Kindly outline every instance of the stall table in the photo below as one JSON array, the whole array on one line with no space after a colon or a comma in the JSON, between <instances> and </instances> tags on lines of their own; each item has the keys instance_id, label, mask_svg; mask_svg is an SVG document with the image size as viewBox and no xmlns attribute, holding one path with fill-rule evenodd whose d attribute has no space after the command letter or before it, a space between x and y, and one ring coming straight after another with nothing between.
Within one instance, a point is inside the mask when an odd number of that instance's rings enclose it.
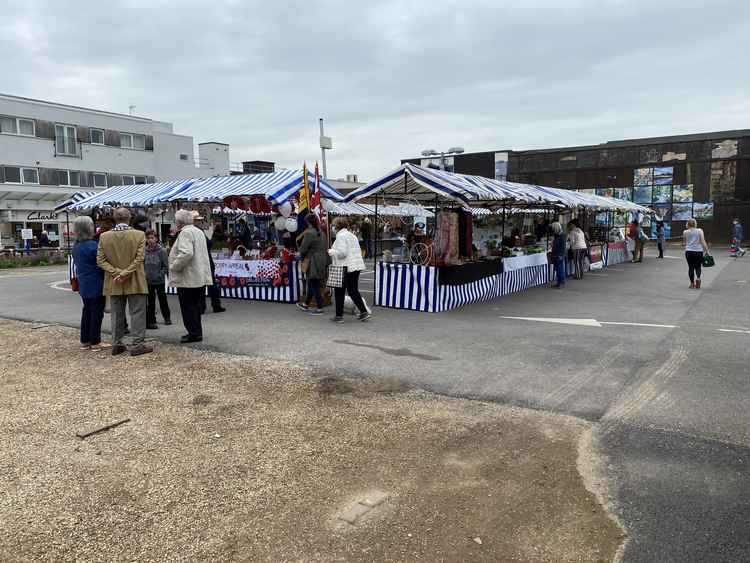
<instances>
[{"instance_id":1,"label":"stall table","mask_svg":"<svg viewBox=\"0 0 750 563\"><path fill-rule=\"evenodd\" d=\"M220 297L250 300L295 303L299 300L301 278L298 259L287 263L277 260L221 260L215 260L215 279L220 289ZM176 295L176 288L168 286L167 293Z\"/></svg>"},{"instance_id":2,"label":"stall table","mask_svg":"<svg viewBox=\"0 0 750 563\"><path fill-rule=\"evenodd\" d=\"M547 283L549 279L549 269L546 253L475 262L452 266L425 266L406 263L377 262L375 281L375 304L379 306L428 312L441 312L478 302L485 301Z\"/></svg>"}]
</instances>

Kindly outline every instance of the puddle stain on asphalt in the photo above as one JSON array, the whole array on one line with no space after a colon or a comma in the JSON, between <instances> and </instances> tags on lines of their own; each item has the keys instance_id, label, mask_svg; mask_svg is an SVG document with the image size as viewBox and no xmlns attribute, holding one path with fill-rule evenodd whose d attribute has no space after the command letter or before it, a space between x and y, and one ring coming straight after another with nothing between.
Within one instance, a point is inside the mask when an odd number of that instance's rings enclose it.
<instances>
[{"instance_id":1,"label":"puddle stain on asphalt","mask_svg":"<svg viewBox=\"0 0 750 563\"><path fill-rule=\"evenodd\" d=\"M440 357L414 352L407 348L390 348L369 344L352 342L345 340L333 340L334 343L342 344L365 348L370 348L392 356L403 357L411 357L427 361L439 361L443 359Z\"/></svg>"}]
</instances>

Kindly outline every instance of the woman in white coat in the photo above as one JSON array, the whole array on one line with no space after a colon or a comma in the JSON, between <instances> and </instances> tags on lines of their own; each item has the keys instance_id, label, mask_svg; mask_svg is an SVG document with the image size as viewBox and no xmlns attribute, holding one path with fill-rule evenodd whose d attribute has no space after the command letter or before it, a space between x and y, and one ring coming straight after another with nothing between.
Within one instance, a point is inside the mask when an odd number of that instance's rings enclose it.
<instances>
[{"instance_id":1,"label":"woman in white coat","mask_svg":"<svg viewBox=\"0 0 750 563\"><path fill-rule=\"evenodd\" d=\"M360 273L365 267L358 238L349 230L350 221L342 216L333 221L332 230L335 236L335 241L328 253L332 258L333 266L340 266L344 267L343 283L341 288L334 288L335 300L335 315L331 320L337 323L343 323L343 314L345 294L348 293L355 305L359 310L358 320L365 321L371 316L365 305L358 288L359 278Z\"/></svg>"}]
</instances>

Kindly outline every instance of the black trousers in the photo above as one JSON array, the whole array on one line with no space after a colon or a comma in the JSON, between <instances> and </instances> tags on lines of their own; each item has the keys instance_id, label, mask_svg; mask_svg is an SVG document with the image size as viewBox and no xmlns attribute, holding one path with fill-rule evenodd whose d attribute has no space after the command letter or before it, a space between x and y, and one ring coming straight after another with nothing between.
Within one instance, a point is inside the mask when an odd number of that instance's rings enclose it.
<instances>
[{"instance_id":1,"label":"black trousers","mask_svg":"<svg viewBox=\"0 0 750 563\"><path fill-rule=\"evenodd\" d=\"M80 339L82 344L99 344L101 341L101 327L103 318L106 299L104 296L90 298L82 298L83 304L81 323Z\"/></svg>"},{"instance_id":2,"label":"black trousers","mask_svg":"<svg viewBox=\"0 0 750 563\"><path fill-rule=\"evenodd\" d=\"M358 288L360 271L347 272L343 276L343 287L339 288L335 288L335 308L337 317L342 317L343 313L345 294L348 293L355 305L361 313L366 312L366 308Z\"/></svg>"},{"instance_id":3,"label":"black trousers","mask_svg":"<svg viewBox=\"0 0 750 563\"><path fill-rule=\"evenodd\" d=\"M220 289L218 285L216 283L206 286L211 301L211 305L214 311L221 308ZM205 292L204 292L201 303L201 314L205 313L206 307Z\"/></svg>"},{"instance_id":4,"label":"black trousers","mask_svg":"<svg viewBox=\"0 0 750 563\"><path fill-rule=\"evenodd\" d=\"M189 336L202 338L201 307L204 298L205 286L193 288L177 288L178 296L183 322Z\"/></svg>"},{"instance_id":5,"label":"black trousers","mask_svg":"<svg viewBox=\"0 0 750 563\"><path fill-rule=\"evenodd\" d=\"M324 301L321 292L320 284L321 280L319 279L313 279L307 278L307 291L305 300L305 304L308 305L310 304L313 298L315 298L317 306L321 310L324 306Z\"/></svg>"},{"instance_id":6,"label":"black trousers","mask_svg":"<svg viewBox=\"0 0 750 563\"><path fill-rule=\"evenodd\" d=\"M691 283L694 283L695 279L700 279L701 275L703 259L703 251L686 251L685 254L688 265L688 272Z\"/></svg>"},{"instance_id":7,"label":"black trousers","mask_svg":"<svg viewBox=\"0 0 750 563\"><path fill-rule=\"evenodd\" d=\"M656 243L658 244L657 245L659 253L659 258L663 258L663 252L664 246L662 242L660 241Z\"/></svg>"},{"instance_id":8,"label":"black trousers","mask_svg":"<svg viewBox=\"0 0 750 563\"><path fill-rule=\"evenodd\" d=\"M170 309L168 303L164 283L160 284L148 284L148 290L147 313L147 324L156 324L156 298L158 297L160 311L165 321L170 320L171 316Z\"/></svg>"}]
</instances>

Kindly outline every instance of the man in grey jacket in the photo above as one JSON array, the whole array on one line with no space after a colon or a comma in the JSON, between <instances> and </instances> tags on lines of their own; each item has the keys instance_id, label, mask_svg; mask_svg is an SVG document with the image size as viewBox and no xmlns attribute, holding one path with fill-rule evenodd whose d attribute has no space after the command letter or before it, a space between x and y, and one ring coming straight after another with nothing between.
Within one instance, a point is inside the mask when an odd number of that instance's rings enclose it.
<instances>
[{"instance_id":1,"label":"man in grey jacket","mask_svg":"<svg viewBox=\"0 0 750 563\"><path fill-rule=\"evenodd\" d=\"M169 258L170 285L177 288L178 297L183 320L187 333L181 339L181 343L199 342L203 339L200 306L204 298L205 287L213 282L209 262L205 236L202 231L193 225L194 216L192 212L182 209L175 212L175 219L179 233L170 253Z\"/></svg>"},{"instance_id":2,"label":"man in grey jacket","mask_svg":"<svg viewBox=\"0 0 750 563\"><path fill-rule=\"evenodd\" d=\"M147 319L147 329L153 330L158 328L156 317L156 300L158 296L160 310L163 317L165 325L171 325L171 316L165 290L165 276L168 272L169 265L166 250L158 243L156 232L152 230L146 230L146 246L144 267L148 286Z\"/></svg>"}]
</instances>

